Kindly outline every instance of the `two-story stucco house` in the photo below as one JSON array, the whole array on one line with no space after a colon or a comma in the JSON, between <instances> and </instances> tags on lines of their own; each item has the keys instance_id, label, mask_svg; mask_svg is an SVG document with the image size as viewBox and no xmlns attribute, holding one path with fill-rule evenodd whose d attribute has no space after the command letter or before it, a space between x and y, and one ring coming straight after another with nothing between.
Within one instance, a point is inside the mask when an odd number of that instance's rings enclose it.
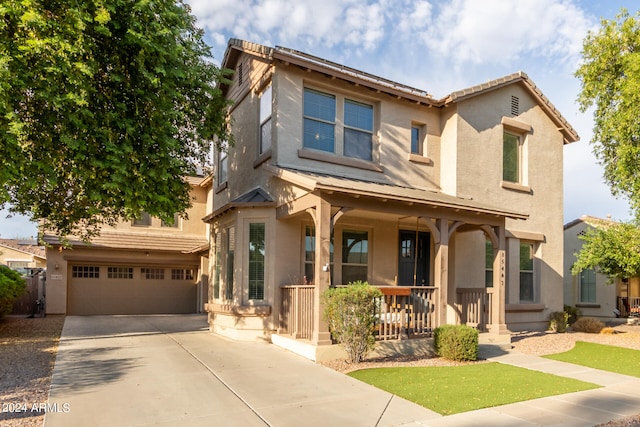
<instances>
[{"instance_id":1,"label":"two-story stucco house","mask_svg":"<svg viewBox=\"0 0 640 427\"><path fill-rule=\"evenodd\" d=\"M605 219L584 215L568 223L564 227L565 250L564 255L564 304L579 308L583 316L607 318L618 317L640 317L640 278L636 277L621 279L606 276L600 273L595 269L586 269L575 275L571 271L573 265L576 261L576 255L581 249L584 243L580 237L592 228L606 227L615 223L610 218Z\"/></svg>"},{"instance_id":2,"label":"two-story stucco house","mask_svg":"<svg viewBox=\"0 0 640 427\"><path fill-rule=\"evenodd\" d=\"M428 93L288 48L272 47L231 39L221 66L235 70L233 81L222 90L233 103L231 114L235 145L216 154L213 211L204 219L211 224L211 256L209 319L212 331L237 339L293 337L317 349L331 342L322 314L320 294L327 288L361 280L383 288L386 296L381 305L380 337L423 336L440 324L468 323L495 334L508 334L508 330L546 329L550 312L562 310L563 242L563 145L579 140L577 133L526 75L520 72L434 100Z\"/></svg>"},{"instance_id":3,"label":"two-story stucco house","mask_svg":"<svg viewBox=\"0 0 640 427\"><path fill-rule=\"evenodd\" d=\"M88 243L72 238L67 246L62 245L59 238L44 231L43 239L47 245L46 300L46 312L50 314L88 315L105 314L140 314L191 313L202 312L208 297L208 226L201 220L211 208L210 196L211 178L186 177L191 185L192 207L186 211L189 218L180 218L177 214L173 223L166 223L143 212L138 219L131 221L122 221L115 225L102 227L99 234Z\"/></svg>"}]
</instances>

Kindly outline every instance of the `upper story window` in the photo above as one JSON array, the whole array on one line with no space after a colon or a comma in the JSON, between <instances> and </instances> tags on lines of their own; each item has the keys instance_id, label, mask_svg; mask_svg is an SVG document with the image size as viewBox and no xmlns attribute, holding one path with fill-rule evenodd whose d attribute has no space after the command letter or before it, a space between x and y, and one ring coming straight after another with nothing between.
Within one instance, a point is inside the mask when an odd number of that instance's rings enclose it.
<instances>
[{"instance_id":1,"label":"upper story window","mask_svg":"<svg viewBox=\"0 0 640 427\"><path fill-rule=\"evenodd\" d=\"M262 154L266 152L271 148L272 110L272 87L270 83L260 96L260 133L259 154Z\"/></svg>"},{"instance_id":2,"label":"upper story window","mask_svg":"<svg viewBox=\"0 0 640 427\"><path fill-rule=\"evenodd\" d=\"M133 219L133 225L136 226L151 226L151 217L149 213L145 212L141 212L138 218Z\"/></svg>"},{"instance_id":3,"label":"upper story window","mask_svg":"<svg viewBox=\"0 0 640 427\"><path fill-rule=\"evenodd\" d=\"M411 127L411 153L416 154L421 154L421 146L420 142L421 140L421 136L420 127L415 125Z\"/></svg>"},{"instance_id":4,"label":"upper story window","mask_svg":"<svg viewBox=\"0 0 640 427\"><path fill-rule=\"evenodd\" d=\"M373 105L368 104L357 101L307 88L305 88L303 113L304 119L304 128L303 147L353 158L371 161L373 156ZM338 119L339 113L343 120Z\"/></svg>"},{"instance_id":5,"label":"upper story window","mask_svg":"<svg viewBox=\"0 0 640 427\"><path fill-rule=\"evenodd\" d=\"M304 89L304 134L303 147L310 148L330 152L335 152L335 131L336 103L335 96L308 89Z\"/></svg>"},{"instance_id":6,"label":"upper story window","mask_svg":"<svg viewBox=\"0 0 640 427\"><path fill-rule=\"evenodd\" d=\"M222 143L221 148L218 152L217 172L218 186L226 182L227 182L228 176L228 154L227 152L228 148L228 144L226 141Z\"/></svg>"},{"instance_id":7,"label":"upper story window","mask_svg":"<svg viewBox=\"0 0 640 427\"><path fill-rule=\"evenodd\" d=\"M512 133L504 132L503 139L503 180L508 182L517 183L521 183L522 164L522 150L521 137Z\"/></svg>"},{"instance_id":8,"label":"upper story window","mask_svg":"<svg viewBox=\"0 0 640 427\"><path fill-rule=\"evenodd\" d=\"M346 99L344 103L344 122L345 126L344 133L344 155L350 157L372 161L373 121L373 106Z\"/></svg>"},{"instance_id":9,"label":"upper story window","mask_svg":"<svg viewBox=\"0 0 640 427\"><path fill-rule=\"evenodd\" d=\"M179 220L180 220L178 212L173 215L173 222L169 223L170 222L161 221L161 227L179 228Z\"/></svg>"}]
</instances>

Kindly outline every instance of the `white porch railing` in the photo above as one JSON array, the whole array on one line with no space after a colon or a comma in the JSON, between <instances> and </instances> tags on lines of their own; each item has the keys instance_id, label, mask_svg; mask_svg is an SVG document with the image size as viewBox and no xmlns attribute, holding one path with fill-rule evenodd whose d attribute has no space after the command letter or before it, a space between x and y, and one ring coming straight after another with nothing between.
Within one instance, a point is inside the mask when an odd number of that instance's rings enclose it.
<instances>
[{"instance_id":1,"label":"white porch railing","mask_svg":"<svg viewBox=\"0 0 640 427\"><path fill-rule=\"evenodd\" d=\"M618 297L618 308L621 317L640 317L640 297Z\"/></svg>"}]
</instances>

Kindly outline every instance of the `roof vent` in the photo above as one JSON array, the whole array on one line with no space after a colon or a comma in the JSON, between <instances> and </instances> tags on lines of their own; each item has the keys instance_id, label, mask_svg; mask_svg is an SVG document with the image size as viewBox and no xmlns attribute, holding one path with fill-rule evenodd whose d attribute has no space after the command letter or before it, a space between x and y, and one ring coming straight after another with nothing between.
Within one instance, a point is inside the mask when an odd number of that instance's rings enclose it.
<instances>
[{"instance_id":1,"label":"roof vent","mask_svg":"<svg viewBox=\"0 0 640 427\"><path fill-rule=\"evenodd\" d=\"M516 96L511 96L511 115L514 116L518 116L519 114L519 98Z\"/></svg>"}]
</instances>

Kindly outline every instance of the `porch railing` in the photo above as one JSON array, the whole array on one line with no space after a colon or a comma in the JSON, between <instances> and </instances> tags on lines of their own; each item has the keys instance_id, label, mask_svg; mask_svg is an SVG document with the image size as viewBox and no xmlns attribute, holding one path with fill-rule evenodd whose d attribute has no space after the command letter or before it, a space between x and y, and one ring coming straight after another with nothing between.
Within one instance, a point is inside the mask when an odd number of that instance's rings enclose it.
<instances>
[{"instance_id":1,"label":"porch railing","mask_svg":"<svg viewBox=\"0 0 640 427\"><path fill-rule=\"evenodd\" d=\"M412 287L388 286L380 288L384 295L376 302L376 340L393 340L414 337L430 336L434 327L435 294L437 287ZM310 285L281 286L281 304L279 333L286 334L298 339L311 339L313 333L314 303L314 286Z\"/></svg>"},{"instance_id":2,"label":"porch railing","mask_svg":"<svg viewBox=\"0 0 640 427\"><path fill-rule=\"evenodd\" d=\"M492 319L492 300L493 288L457 288L457 300L456 305L460 318L460 323L475 327L482 330L486 330Z\"/></svg>"},{"instance_id":3,"label":"porch railing","mask_svg":"<svg viewBox=\"0 0 640 427\"><path fill-rule=\"evenodd\" d=\"M618 297L618 308L621 317L640 317L640 297Z\"/></svg>"},{"instance_id":4,"label":"porch railing","mask_svg":"<svg viewBox=\"0 0 640 427\"><path fill-rule=\"evenodd\" d=\"M298 339L311 339L313 333L314 293L314 285L301 285L299 286L282 286L281 289L282 302L280 314L280 325L279 332L290 335Z\"/></svg>"},{"instance_id":5,"label":"porch railing","mask_svg":"<svg viewBox=\"0 0 640 427\"><path fill-rule=\"evenodd\" d=\"M376 306L377 312L376 339L381 341L402 339L414 337L430 337L434 328L435 296L436 288L423 286L412 287L406 286L379 287L384 295L377 302Z\"/></svg>"}]
</instances>

